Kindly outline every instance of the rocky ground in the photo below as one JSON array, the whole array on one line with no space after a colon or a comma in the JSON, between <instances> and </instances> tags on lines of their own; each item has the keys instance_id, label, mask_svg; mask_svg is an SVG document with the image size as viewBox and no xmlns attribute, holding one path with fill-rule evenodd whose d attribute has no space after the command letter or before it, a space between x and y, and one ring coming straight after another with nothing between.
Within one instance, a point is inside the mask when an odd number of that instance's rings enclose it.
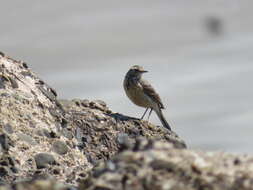
<instances>
[{"instance_id":1,"label":"rocky ground","mask_svg":"<svg viewBox=\"0 0 253 190\"><path fill-rule=\"evenodd\" d=\"M118 154L107 162L93 168L92 175L80 184L81 189L96 190L94 189L123 190L180 190L246 190L253 189L253 159L249 156L238 156L226 153L210 152L203 152L184 149L175 149L168 143L144 139L140 139L140 140L133 149L124 151Z\"/></svg>"},{"instance_id":2,"label":"rocky ground","mask_svg":"<svg viewBox=\"0 0 253 190\"><path fill-rule=\"evenodd\" d=\"M111 111L102 100L93 101L76 99L72 100L58 100L56 91L47 84L30 70L25 62L14 60L0 52L0 180L0 190L68 190L86 190L126 190L173 189L177 190L210 189L220 190L233 189L253 189L253 157L247 156L187 150L184 141L173 132L147 122Z\"/></svg>"}]
</instances>

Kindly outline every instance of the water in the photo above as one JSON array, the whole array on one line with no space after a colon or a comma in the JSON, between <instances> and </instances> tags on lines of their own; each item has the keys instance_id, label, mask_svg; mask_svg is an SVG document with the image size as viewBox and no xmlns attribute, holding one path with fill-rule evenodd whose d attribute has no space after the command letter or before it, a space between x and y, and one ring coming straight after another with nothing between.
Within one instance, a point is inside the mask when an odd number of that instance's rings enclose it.
<instances>
[{"instance_id":1,"label":"water","mask_svg":"<svg viewBox=\"0 0 253 190\"><path fill-rule=\"evenodd\" d=\"M122 86L123 78L129 67L135 64L141 65L150 72L143 76L153 84L159 93L166 107L165 114L175 131L185 140L189 147L205 150L216 150L247 153L252 153L253 94L251 83L253 79L253 40L252 9L253 1L197 0L161 1L118 1L114 0L100 1L52 1L46 0L42 2L29 0L23 2L17 1L2 1L0 14L1 18L0 42L0 50L15 58L23 60L46 81L57 90L60 98L67 98L100 99L105 100L110 108L115 111L139 118L145 110L132 104L125 95ZM213 27L206 22L212 18L217 19L219 24ZM160 124L154 113L151 118L152 122Z\"/></svg>"}]
</instances>

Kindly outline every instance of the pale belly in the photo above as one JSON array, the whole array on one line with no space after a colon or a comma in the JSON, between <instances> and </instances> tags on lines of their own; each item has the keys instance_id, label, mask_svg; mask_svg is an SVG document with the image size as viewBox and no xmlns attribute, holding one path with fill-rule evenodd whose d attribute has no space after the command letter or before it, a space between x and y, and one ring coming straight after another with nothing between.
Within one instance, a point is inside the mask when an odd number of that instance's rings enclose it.
<instances>
[{"instance_id":1,"label":"pale belly","mask_svg":"<svg viewBox=\"0 0 253 190\"><path fill-rule=\"evenodd\" d=\"M139 106L147 108L151 108L153 107L152 102L152 100L146 95L145 95L140 87L137 87L133 88L125 89L125 91L130 100L135 104Z\"/></svg>"}]
</instances>

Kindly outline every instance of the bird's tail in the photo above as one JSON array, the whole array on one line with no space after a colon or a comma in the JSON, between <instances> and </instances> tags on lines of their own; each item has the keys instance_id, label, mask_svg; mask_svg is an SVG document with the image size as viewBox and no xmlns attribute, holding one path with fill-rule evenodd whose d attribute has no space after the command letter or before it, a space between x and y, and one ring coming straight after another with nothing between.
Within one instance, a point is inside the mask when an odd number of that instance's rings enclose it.
<instances>
[{"instance_id":1,"label":"bird's tail","mask_svg":"<svg viewBox=\"0 0 253 190\"><path fill-rule=\"evenodd\" d=\"M163 115L162 110L160 108L157 110L155 110L161 122L164 127L171 131L171 127L170 126Z\"/></svg>"}]
</instances>

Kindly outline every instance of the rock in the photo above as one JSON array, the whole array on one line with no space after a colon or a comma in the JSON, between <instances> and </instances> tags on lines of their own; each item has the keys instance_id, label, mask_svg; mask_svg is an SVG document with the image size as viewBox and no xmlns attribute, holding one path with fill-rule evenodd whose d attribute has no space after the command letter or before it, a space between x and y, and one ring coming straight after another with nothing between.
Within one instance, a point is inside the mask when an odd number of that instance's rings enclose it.
<instances>
[{"instance_id":1,"label":"rock","mask_svg":"<svg viewBox=\"0 0 253 190\"><path fill-rule=\"evenodd\" d=\"M68 186L61 183L57 183L55 180L51 179L52 180L32 180L21 182L15 184L9 189L2 189L5 190L40 190L77 190L74 187ZM0 190L2 190L1 188L0 186Z\"/></svg>"},{"instance_id":2,"label":"rock","mask_svg":"<svg viewBox=\"0 0 253 190\"><path fill-rule=\"evenodd\" d=\"M89 107L90 101L86 99L85 99L81 101L81 105L85 107Z\"/></svg>"},{"instance_id":3,"label":"rock","mask_svg":"<svg viewBox=\"0 0 253 190\"><path fill-rule=\"evenodd\" d=\"M12 88L18 88L19 87L17 82L16 79L15 79L11 77L9 77L9 80L11 83Z\"/></svg>"},{"instance_id":4,"label":"rock","mask_svg":"<svg viewBox=\"0 0 253 190\"><path fill-rule=\"evenodd\" d=\"M51 90L46 88L43 86L38 86L38 87L43 94L50 100L53 102L56 100L55 94L54 93L53 94Z\"/></svg>"},{"instance_id":5,"label":"rock","mask_svg":"<svg viewBox=\"0 0 253 190\"><path fill-rule=\"evenodd\" d=\"M2 76L0 76L0 89L5 89L5 87L6 79Z\"/></svg>"},{"instance_id":6,"label":"rock","mask_svg":"<svg viewBox=\"0 0 253 190\"><path fill-rule=\"evenodd\" d=\"M1 145L0 149L1 148L6 151L8 151L10 147L11 143L9 137L5 134L0 134L0 147Z\"/></svg>"},{"instance_id":7,"label":"rock","mask_svg":"<svg viewBox=\"0 0 253 190\"><path fill-rule=\"evenodd\" d=\"M76 99L72 100L58 100L56 91L42 79L37 76L23 61L17 61L7 56L0 56L0 87L1 91L0 96L0 126L0 155L7 156L13 159L14 165L7 159L2 159L2 166L0 161L0 166L3 172L12 175L1 178L3 183L10 184L19 183L40 177L44 179L52 178L75 186L87 176L91 168L100 163L108 161L121 151L130 150L134 148L139 137L167 142L171 142L171 146L182 149L186 147L184 141L177 136L174 132L170 132L160 127L145 121L123 115L119 113L115 113L107 107L106 103L101 100ZM113 170L115 163L110 163L107 168Z\"/></svg>"},{"instance_id":8,"label":"rock","mask_svg":"<svg viewBox=\"0 0 253 190\"><path fill-rule=\"evenodd\" d=\"M23 133L17 133L17 135L19 138L19 139L28 143L31 145L37 145L37 142L30 136Z\"/></svg>"},{"instance_id":9,"label":"rock","mask_svg":"<svg viewBox=\"0 0 253 190\"><path fill-rule=\"evenodd\" d=\"M201 190L205 189L222 190L248 190L253 189L253 156L248 156L215 152L204 152L193 150L187 150L184 142L176 133L142 120L114 112L107 107L105 102L98 100L92 101L84 99L64 100L58 100L56 91L30 70L24 62L15 60L3 54L0 58L0 87L1 91L0 110L0 184L11 184L0 186L0 190L7 189L14 190L87 190L106 190L167 189ZM55 157L49 153L41 153L55 151ZM76 187L79 182L80 186Z\"/></svg>"},{"instance_id":10,"label":"rock","mask_svg":"<svg viewBox=\"0 0 253 190\"><path fill-rule=\"evenodd\" d=\"M39 169L48 167L48 165L52 165L56 164L56 162L54 156L48 153L40 153L36 155L35 156L35 160L37 168Z\"/></svg>"},{"instance_id":11,"label":"rock","mask_svg":"<svg viewBox=\"0 0 253 190\"><path fill-rule=\"evenodd\" d=\"M12 134L14 132L12 126L8 123L4 125L4 129L8 134Z\"/></svg>"},{"instance_id":12,"label":"rock","mask_svg":"<svg viewBox=\"0 0 253 190\"><path fill-rule=\"evenodd\" d=\"M120 151L121 150L129 149L133 147L133 140L132 142L130 138L129 138L128 134L124 133L119 133L117 137L117 141L120 147Z\"/></svg>"},{"instance_id":13,"label":"rock","mask_svg":"<svg viewBox=\"0 0 253 190\"><path fill-rule=\"evenodd\" d=\"M89 104L90 107L93 108L100 109L98 110L104 111L108 108L106 108L106 103L104 101L100 100L94 100L96 101L91 101Z\"/></svg>"},{"instance_id":14,"label":"rock","mask_svg":"<svg viewBox=\"0 0 253 190\"><path fill-rule=\"evenodd\" d=\"M67 145L63 142L59 140L58 140L54 142L52 147L54 152L59 153L57 154L63 155L67 153L68 151L69 150Z\"/></svg>"},{"instance_id":15,"label":"rock","mask_svg":"<svg viewBox=\"0 0 253 190\"><path fill-rule=\"evenodd\" d=\"M39 169L39 170L36 171L33 176L33 180L52 180L55 178L48 172L47 172L44 170Z\"/></svg>"},{"instance_id":16,"label":"rock","mask_svg":"<svg viewBox=\"0 0 253 190\"><path fill-rule=\"evenodd\" d=\"M71 130L64 128L61 130L61 134L65 137L70 140L74 138L72 137L74 137L72 132L71 131Z\"/></svg>"},{"instance_id":17,"label":"rock","mask_svg":"<svg viewBox=\"0 0 253 190\"><path fill-rule=\"evenodd\" d=\"M35 134L36 134L40 136L44 136L50 138L51 138L50 132L46 129L44 129L38 128L40 129L35 129Z\"/></svg>"},{"instance_id":18,"label":"rock","mask_svg":"<svg viewBox=\"0 0 253 190\"><path fill-rule=\"evenodd\" d=\"M37 129L35 130L35 134L36 134L40 136L44 136L48 138L58 138L59 137L59 133L58 135L57 133L53 131L48 131L50 130L43 128L39 128L41 129Z\"/></svg>"}]
</instances>

